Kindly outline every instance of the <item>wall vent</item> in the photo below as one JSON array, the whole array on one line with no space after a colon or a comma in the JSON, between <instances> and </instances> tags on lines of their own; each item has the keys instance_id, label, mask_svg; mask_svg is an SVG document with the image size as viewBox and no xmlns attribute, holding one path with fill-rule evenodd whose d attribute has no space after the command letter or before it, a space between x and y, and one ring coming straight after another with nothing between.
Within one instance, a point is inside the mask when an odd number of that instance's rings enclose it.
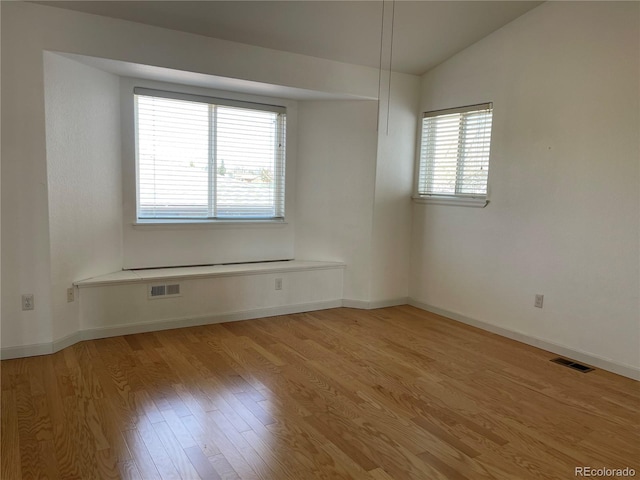
<instances>
[{"instance_id":1,"label":"wall vent","mask_svg":"<svg viewBox=\"0 0 640 480\"><path fill-rule=\"evenodd\" d=\"M551 361L560 365L568 367L581 372L586 373L595 370L593 367L587 366L574 361L569 359L559 357L551 360Z\"/></svg>"},{"instance_id":2,"label":"wall vent","mask_svg":"<svg viewBox=\"0 0 640 480\"><path fill-rule=\"evenodd\" d=\"M152 297L166 296L166 286L164 285L152 285L154 286L150 286L149 296Z\"/></svg>"},{"instance_id":3,"label":"wall vent","mask_svg":"<svg viewBox=\"0 0 640 480\"><path fill-rule=\"evenodd\" d=\"M175 297L181 296L180 284L164 284L160 285L149 285L148 292L148 298L151 299Z\"/></svg>"}]
</instances>

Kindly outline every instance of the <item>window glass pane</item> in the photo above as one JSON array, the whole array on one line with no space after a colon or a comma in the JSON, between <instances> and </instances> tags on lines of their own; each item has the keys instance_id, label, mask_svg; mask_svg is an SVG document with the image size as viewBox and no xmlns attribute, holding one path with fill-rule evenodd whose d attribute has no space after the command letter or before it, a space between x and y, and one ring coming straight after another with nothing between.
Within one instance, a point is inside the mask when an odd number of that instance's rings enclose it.
<instances>
[{"instance_id":1,"label":"window glass pane","mask_svg":"<svg viewBox=\"0 0 640 480\"><path fill-rule=\"evenodd\" d=\"M462 133L462 140L464 143L462 154L462 164L463 174L460 183L460 193L465 194L475 194L486 195L487 187L487 179L489 164L491 121L491 114L487 112L475 112L465 115L464 130Z\"/></svg>"},{"instance_id":2,"label":"window glass pane","mask_svg":"<svg viewBox=\"0 0 640 480\"><path fill-rule=\"evenodd\" d=\"M446 111L441 114L434 112L423 117L419 164L418 195L475 196L486 196L489 163L492 111L490 104L485 106L467 107Z\"/></svg>"},{"instance_id":3,"label":"window glass pane","mask_svg":"<svg viewBox=\"0 0 640 480\"><path fill-rule=\"evenodd\" d=\"M137 100L139 217L206 217L208 213L208 183L207 179L209 147L208 132L208 106L204 104L152 97L140 96Z\"/></svg>"},{"instance_id":4,"label":"window glass pane","mask_svg":"<svg viewBox=\"0 0 640 480\"><path fill-rule=\"evenodd\" d=\"M217 106L216 112L217 177L216 181L217 195L217 216L222 217L275 217L275 186L277 137L277 114L272 112L249 110L240 108Z\"/></svg>"},{"instance_id":5,"label":"window glass pane","mask_svg":"<svg viewBox=\"0 0 640 480\"><path fill-rule=\"evenodd\" d=\"M168 92L160 92L159 96L136 94L137 132L138 218L245 218L284 218L284 163L285 113L239 106L208 104L199 99L167 98Z\"/></svg>"},{"instance_id":6,"label":"window glass pane","mask_svg":"<svg viewBox=\"0 0 640 480\"><path fill-rule=\"evenodd\" d=\"M431 147L431 168L429 182L431 192L438 194L454 194L456 190L456 180L458 149L459 125L460 114L455 114L432 118L427 129L429 129L428 136Z\"/></svg>"}]
</instances>

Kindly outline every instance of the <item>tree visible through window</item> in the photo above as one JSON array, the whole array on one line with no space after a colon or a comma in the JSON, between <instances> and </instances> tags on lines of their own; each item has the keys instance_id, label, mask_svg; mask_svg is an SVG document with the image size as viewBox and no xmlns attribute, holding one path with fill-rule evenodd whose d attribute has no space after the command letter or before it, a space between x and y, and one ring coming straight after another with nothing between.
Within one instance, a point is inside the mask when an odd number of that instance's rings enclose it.
<instances>
[{"instance_id":1,"label":"tree visible through window","mask_svg":"<svg viewBox=\"0 0 640 480\"><path fill-rule=\"evenodd\" d=\"M286 117L284 107L266 105L157 91L137 88L135 92L137 128L137 163L138 219L278 219L284 217L285 142Z\"/></svg>"},{"instance_id":2,"label":"tree visible through window","mask_svg":"<svg viewBox=\"0 0 640 480\"><path fill-rule=\"evenodd\" d=\"M492 118L492 103L474 106L423 113L417 192L419 196L432 196L486 198L489 164Z\"/></svg>"}]
</instances>

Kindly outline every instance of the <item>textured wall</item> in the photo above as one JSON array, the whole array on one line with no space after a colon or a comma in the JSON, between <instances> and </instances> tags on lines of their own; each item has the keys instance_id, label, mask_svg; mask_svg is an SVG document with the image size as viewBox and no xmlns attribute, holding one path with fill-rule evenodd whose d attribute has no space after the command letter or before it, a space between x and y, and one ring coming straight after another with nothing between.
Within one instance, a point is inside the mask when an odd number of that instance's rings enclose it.
<instances>
[{"instance_id":1,"label":"textured wall","mask_svg":"<svg viewBox=\"0 0 640 480\"><path fill-rule=\"evenodd\" d=\"M424 75L422 85L422 111L494 101L494 119L489 186L489 205L484 209L416 204L414 217L411 296L424 303L627 366L640 367L639 203L640 59L639 4L634 2L548 2L528 13ZM544 309L533 308L535 293L544 294Z\"/></svg>"}]
</instances>

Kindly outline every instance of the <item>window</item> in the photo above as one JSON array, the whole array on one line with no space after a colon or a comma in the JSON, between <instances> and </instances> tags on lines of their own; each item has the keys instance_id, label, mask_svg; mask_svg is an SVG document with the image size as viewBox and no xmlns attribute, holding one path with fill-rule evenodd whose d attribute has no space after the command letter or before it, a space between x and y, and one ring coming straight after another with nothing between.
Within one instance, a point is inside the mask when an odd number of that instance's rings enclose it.
<instances>
[{"instance_id":1,"label":"window","mask_svg":"<svg viewBox=\"0 0 640 480\"><path fill-rule=\"evenodd\" d=\"M482 206L486 206L492 119L492 103L424 113L423 117L417 185L417 200L435 203L451 203Z\"/></svg>"},{"instance_id":2,"label":"window","mask_svg":"<svg viewBox=\"0 0 640 480\"><path fill-rule=\"evenodd\" d=\"M286 111L283 107L139 88L135 88L137 169L137 215L139 220L157 221L196 220L271 220L284 218L285 141Z\"/></svg>"}]
</instances>

